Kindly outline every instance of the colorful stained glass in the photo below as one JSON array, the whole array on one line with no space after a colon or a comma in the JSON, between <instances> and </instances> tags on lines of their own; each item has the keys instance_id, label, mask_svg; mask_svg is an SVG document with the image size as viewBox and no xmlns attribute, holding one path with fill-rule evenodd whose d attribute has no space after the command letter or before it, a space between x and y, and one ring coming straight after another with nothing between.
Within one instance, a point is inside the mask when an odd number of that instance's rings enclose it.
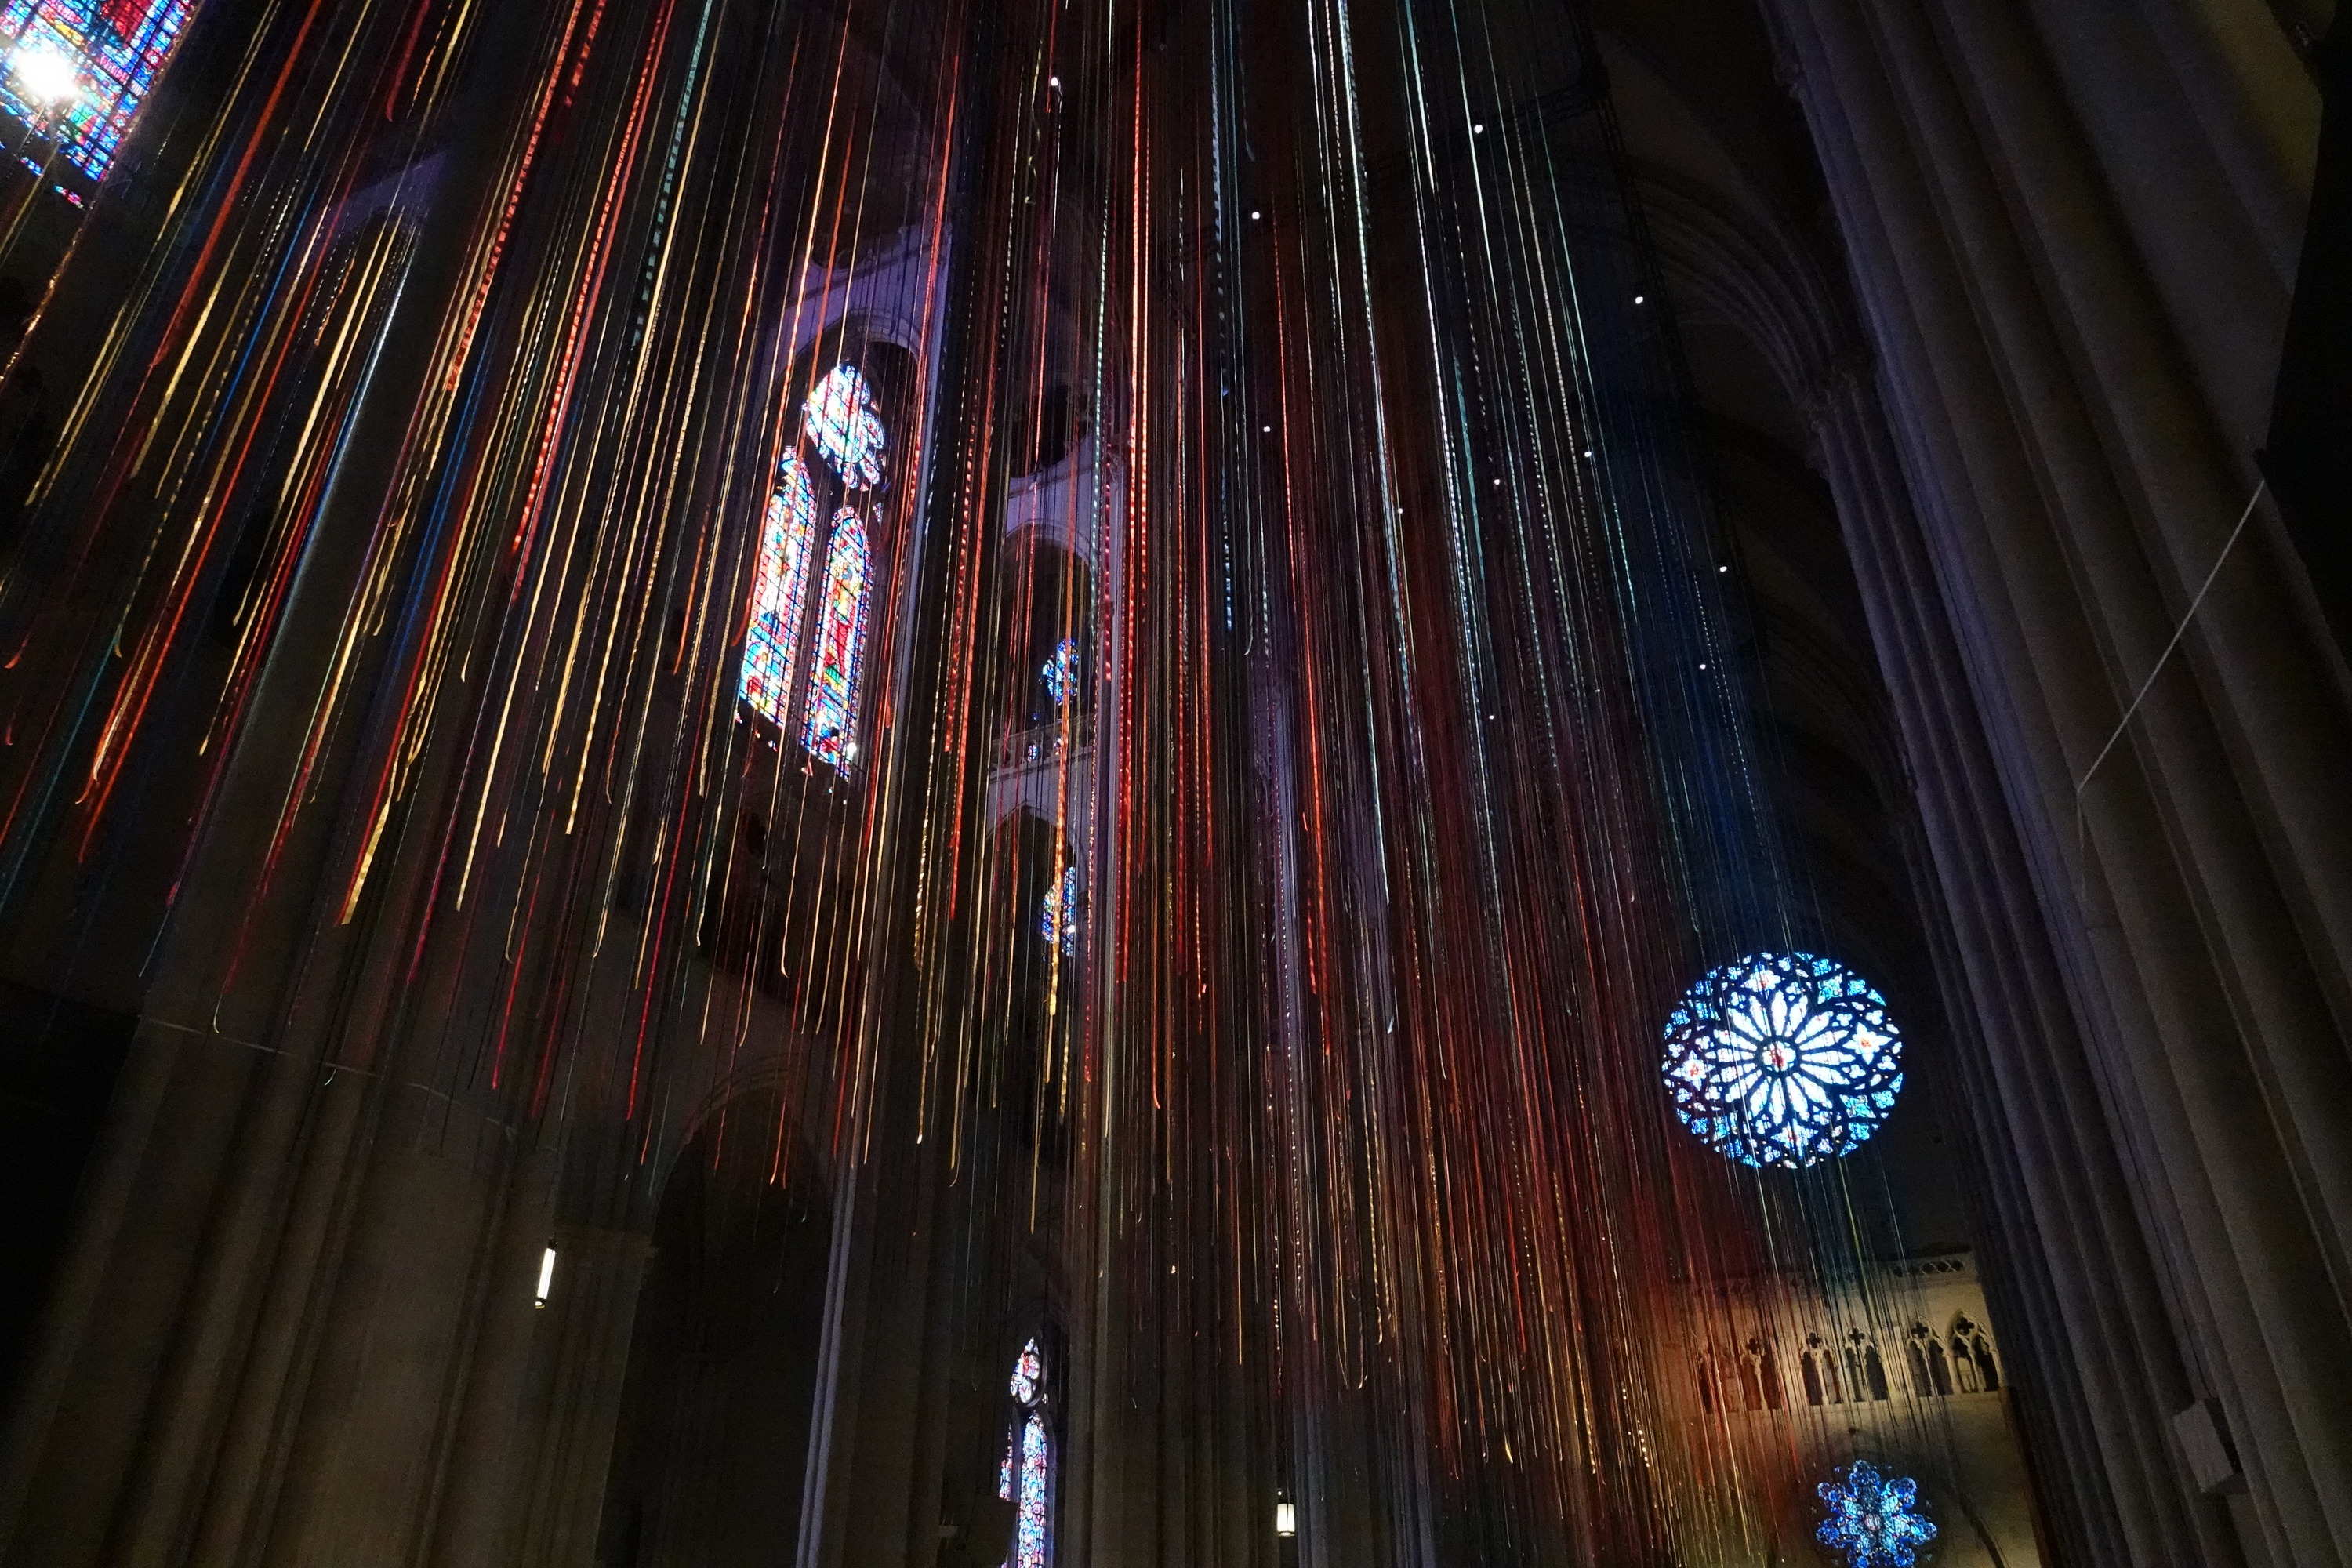
<instances>
[{"instance_id":1,"label":"colorful stained glass","mask_svg":"<svg viewBox=\"0 0 2352 1568\"><path fill-rule=\"evenodd\" d=\"M822 379L808 398L805 409L806 429L820 453L851 489L877 489L883 481L882 457L887 447L887 433L876 409L873 390L860 372L845 363L835 367Z\"/></svg>"},{"instance_id":2,"label":"colorful stained glass","mask_svg":"<svg viewBox=\"0 0 2352 1568\"><path fill-rule=\"evenodd\" d=\"M1077 932L1078 871L1075 864L1066 868L1048 888L1043 901L1039 930L1045 942L1065 958L1076 956Z\"/></svg>"},{"instance_id":3,"label":"colorful stained glass","mask_svg":"<svg viewBox=\"0 0 2352 1568\"><path fill-rule=\"evenodd\" d=\"M1000 1474L1000 1498L1016 1502L1014 1541L1004 1568L1048 1568L1051 1544L1050 1517L1052 1474L1051 1439L1041 1410L1043 1360L1034 1339L1027 1342L1015 1364L1009 1389L1020 1408L1017 1431L1010 1439Z\"/></svg>"},{"instance_id":4,"label":"colorful stained glass","mask_svg":"<svg viewBox=\"0 0 2352 1568\"><path fill-rule=\"evenodd\" d=\"M777 489L771 497L765 512L752 591L752 616L747 635L739 687L742 700L769 721L782 725L786 716L807 593L808 572L814 543L815 506L809 476L797 455L788 453L780 465Z\"/></svg>"},{"instance_id":5,"label":"colorful stained glass","mask_svg":"<svg viewBox=\"0 0 2352 1568\"><path fill-rule=\"evenodd\" d=\"M827 557L802 743L813 756L845 769L855 761L862 664L867 623L867 593L870 562L866 529L855 512L845 508L836 515Z\"/></svg>"},{"instance_id":6,"label":"colorful stained glass","mask_svg":"<svg viewBox=\"0 0 2352 1568\"><path fill-rule=\"evenodd\" d=\"M1758 953L1710 972L1691 988L1667 1023L1664 1072L1679 1116L1690 1130L1726 1155L1750 1165L1800 1168L1850 1153L1877 1130L1903 1087L1900 1037L1876 988L1832 960L1804 953Z\"/></svg>"},{"instance_id":7,"label":"colorful stained glass","mask_svg":"<svg viewBox=\"0 0 2352 1568\"><path fill-rule=\"evenodd\" d=\"M1909 1478L1882 1477L1869 1462L1856 1461L1816 1489L1829 1510L1817 1531L1817 1539L1841 1555L1849 1568L1915 1568L1917 1549L1935 1540L1938 1531L1917 1505L1916 1482Z\"/></svg>"},{"instance_id":8,"label":"colorful stained glass","mask_svg":"<svg viewBox=\"0 0 2352 1568\"><path fill-rule=\"evenodd\" d=\"M1046 1568L1049 1561L1050 1443L1043 1417L1033 1410L1023 1427L1014 1545L1007 1568Z\"/></svg>"},{"instance_id":9,"label":"colorful stained glass","mask_svg":"<svg viewBox=\"0 0 2352 1568\"><path fill-rule=\"evenodd\" d=\"M1024 1406L1034 1405L1040 1396L1042 1377L1042 1358L1034 1339L1028 1342L1017 1361L1010 1383L1010 1391L1013 1397Z\"/></svg>"},{"instance_id":10,"label":"colorful stained glass","mask_svg":"<svg viewBox=\"0 0 2352 1568\"><path fill-rule=\"evenodd\" d=\"M1075 639L1066 637L1059 641L1040 670L1040 677L1053 703L1057 707L1066 707L1077 693L1079 675L1079 656Z\"/></svg>"},{"instance_id":11,"label":"colorful stained glass","mask_svg":"<svg viewBox=\"0 0 2352 1568\"><path fill-rule=\"evenodd\" d=\"M0 107L31 129L54 140L65 158L94 181L105 175L157 75L184 33L193 0L5 0L0 16Z\"/></svg>"}]
</instances>

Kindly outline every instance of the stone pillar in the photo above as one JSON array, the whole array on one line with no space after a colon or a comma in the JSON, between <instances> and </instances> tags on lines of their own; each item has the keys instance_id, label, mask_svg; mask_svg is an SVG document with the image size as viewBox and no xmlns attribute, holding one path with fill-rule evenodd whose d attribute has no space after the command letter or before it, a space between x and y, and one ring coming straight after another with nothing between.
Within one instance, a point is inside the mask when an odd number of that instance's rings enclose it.
<instances>
[{"instance_id":1,"label":"stone pillar","mask_svg":"<svg viewBox=\"0 0 2352 1568\"><path fill-rule=\"evenodd\" d=\"M2203 1563L2232 1561L2237 1546L2219 1509L2185 1487L2161 1440L2168 1415L2189 1400L2188 1382L2133 1194L2131 1149L2116 1142L2063 982L1944 610L1871 374L1850 360L1831 367L1809 407L1899 729L1925 844L1927 881L1922 888L1978 1145L1986 1158L1988 1247L2008 1266L2002 1321L2011 1346L2029 1345L2035 1385L2027 1390L2046 1491L2065 1500L2055 1526L2084 1562L2157 1563L2179 1547Z\"/></svg>"},{"instance_id":2,"label":"stone pillar","mask_svg":"<svg viewBox=\"0 0 2352 1568\"><path fill-rule=\"evenodd\" d=\"M2347 842L2332 826L2352 752L2352 713L2267 517L2247 529L2161 676L2139 694L2225 548L2252 486L2245 344L2284 305L2261 255L2207 269L2203 209L2177 191L2228 190L2252 231L2278 204L2274 184L2247 174L2249 150L2274 143L2261 126L2212 129L2231 100L2210 82L2179 89L2189 24L2084 29L2020 0L1773 0L1824 165L1925 538L1995 770L2103 1101L2129 1158L2192 1386L2221 1398L2252 1486L2238 1521L2252 1554L2284 1563L2341 1561L2352 1543L2352 1331L2344 1309L2352 1177L2346 1067ZM2215 44L2208 74L2227 78L2242 61ZM2153 142L2129 132L2149 115L2174 116ZM2245 10L2215 0L2199 27Z\"/></svg>"},{"instance_id":3,"label":"stone pillar","mask_svg":"<svg viewBox=\"0 0 2352 1568\"><path fill-rule=\"evenodd\" d=\"M639 1299L651 1253L650 1239L640 1231L569 1226L558 1227L551 1238L557 1250L557 1271L550 1300L534 1323L537 1353L529 1404L540 1436L530 1478L520 1550L490 1561L523 1563L529 1568L591 1568L598 1562L604 1502Z\"/></svg>"},{"instance_id":4,"label":"stone pillar","mask_svg":"<svg viewBox=\"0 0 2352 1568\"><path fill-rule=\"evenodd\" d=\"M352 863L345 834L373 786L352 776L358 724L310 763L310 807L276 850L268 895L255 890L316 706L318 677L344 625L434 341L438 311L463 279L501 160L451 157L434 226L422 239L333 502L320 521L243 734L189 868L54 1298L0 1453L0 1562L32 1565L329 1562L354 1565L431 1561L445 1504L467 1495L469 1462L503 1443L480 1419L511 1396L528 1331L530 1255L547 1228L516 1204L528 1173L499 1096L454 1099L419 1083L411 1058L439 1025L403 1014L410 956L400 918L423 896L430 847L387 854L357 918L342 922L339 873ZM522 108L510 78L478 69L459 116L483 145L499 145ZM545 18L520 7L489 19L472 41L474 62L527 59Z\"/></svg>"}]
</instances>

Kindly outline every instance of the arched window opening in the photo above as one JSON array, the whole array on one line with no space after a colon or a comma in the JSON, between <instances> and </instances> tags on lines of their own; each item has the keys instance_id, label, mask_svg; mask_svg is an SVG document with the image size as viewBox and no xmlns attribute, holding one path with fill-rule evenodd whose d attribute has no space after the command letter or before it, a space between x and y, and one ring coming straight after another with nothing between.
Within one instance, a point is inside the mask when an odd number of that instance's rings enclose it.
<instances>
[{"instance_id":1,"label":"arched window opening","mask_svg":"<svg viewBox=\"0 0 2352 1568\"><path fill-rule=\"evenodd\" d=\"M1701 1352L1696 1363L1701 1406L1706 1413L1713 1414L1717 1410L1718 1382L1713 1352L1709 1351Z\"/></svg>"},{"instance_id":2,"label":"arched window opening","mask_svg":"<svg viewBox=\"0 0 2352 1568\"><path fill-rule=\"evenodd\" d=\"M1986 1392L1998 1391L2001 1385L2000 1374L1994 1360L1990 1345L1980 1331L1971 1335L1975 1360L1979 1372L1982 1389Z\"/></svg>"},{"instance_id":3,"label":"arched window opening","mask_svg":"<svg viewBox=\"0 0 2352 1568\"><path fill-rule=\"evenodd\" d=\"M1000 1469L999 1499L1015 1503L1014 1542L1004 1568L1048 1568L1051 1556L1051 1514L1054 1460L1051 1437L1045 1417L1045 1365L1035 1339L1029 1340L1015 1363L1009 1385L1015 1410L1005 1457Z\"/></svg>"},{"instance_id":4,"label":"arched window opening","mask_svg":"<svg viewBox=\"0 0 2352 1568\"><path fill-rule=\"evenodd\" d=\"M1752 1341L1748 1351L1740 1358L1739 1372L1745 1408L1748 1410L1759 1410L1765 1407L1765 1398L1757 1359Z\"/></svg>"},{"instance_id":5,"label":"arched window opening","mask_svg":"<svg viewBox=\"0 0 2352 1568\"><path fill-rule=\"evenodd\" d=\"M1015 439L1011 477L1017 479L1044 472L1066 458L1085 434L1070 385L1058 381L1046 388L1022 415L1024 426Z\"/></svg>"},{"instance_id":6,"label":"arched window opening","mask_svg":"<svg viewBox=\"0 0 2352 1568\"><path fill-rule=\"evenodd\" d=\"M1065 959L1074 958L1076 952L1078 919L1078 874L1076 865L1068 865L1049 883L1044 900L1038 931L1051 952Z\"/></svg>"},{"instance_id":7,"label":"arched window opening","mask_svg":"<svg viewBox=\"0 0 2352 1568\"><path fill-rule=\"evenodd\" d=\"M835 518L828 553L802 744L814 758L845 767L856 757L859 697L868 617L869 552L865 526L854 512L845 508Z\"/></svg>"},{"instance_id":8,"label":"arched window opening","mask_svg":"<svg viewBox=\"0 0 2352 1568\"><path fill-rule=\"evenodd\" d=\"M851 489L879 489L884 479L883 458L888 444L887 432L877 410L874 392L864 375L853 366L839 363L822 379L808 397L805 412L806 429L821 455Z\"/></svg>"},{"instance_id":9,"label":"arched window opening","mask_svg":"<svg viewBox=\"0 0 2352 1568\"><path fill-rule=\"evenodd\" d=\"M1940 1341L1924 1323L1915 1322L1905 1343L1913 1396L1922 1398L1949 1392L1948 1376L1944 1365Z\"/></svg>"},{"instance_id":10,"label":"arched window opening","mask_svg":"<svg viewBox=\"0 0 2352 1568\"><path fill-rule=\"evenodd\" d=\"M814 550L817 511L809 476L797 453L787 453L779 465L778 484L766 507L752 592L752 611L739 686L743 701L770 721L781 726L786 719L805 607L809 564Z\"/></svg>"},{"instance_id":11,"label":"arched window opening","mask_svg":"<svg viewBox=\"0 0 2352 1568\"><path fill-rule=\"evenodd\" d=\"M1766 1408L1778 1409L1785 1405L1785 1388L1779 1368L1775 1352L1770 1342L1750 1340L1749 1349L1757 1363L1759 1378Z\"/></svg>"},{"instance_id":12,"label":"arched window opening","mask_svg":"<svg viewBox=\"0 0 2352 1568\"><path fill-rule=\"evenodd\" d=\"M1090 630L1093 616L1091 574L1084 560L1034 530L1026 530L1009 542L999 584L1001 623L1007 637L1007 662L1000 668L1003 763L1015 764L1043 761L1087 744L1091 737L1096 679Z\"/></svg>"},{"instance_id":13,"label":"arched window opening","mask_svg":"<svg viewBox=\"0 0 2352 1568\"><path fill-rule=\"evenodd\" d=\"M1866 1390L1869 1400L1885 1401L1890 1398L1890 1388L1883 1359L1875 1343L1864 1331L1857 1329L1850 1331L1851 1347L1849 1352L1850 1385L1854 1388L1857 1403Z\"/></svg>"},{"instance_id":14,"label":"arched window opening","mask_svg":"<svg viewBox=\"0 0 2352 1568\"><path fill-rule=\"evenodd\" d=\"M912 389L912 360L895 346L879 342L856 343L854 340L834 351L852 355L819 375L798 410L798 431L779 461L776 482L763 514L738 693L744 705L777 734L793 736L810 758L847 773L855 770L861 747L866 669L890 522L889 509L876 498L887 488L893 449L882 409L899 405ZM873 382L861 365L880 367Z\"/></svg>"},{"instance_id":15,"label":"arched window opening","mask_svg":"<svg viewBox=\"0 0 2352 1568\"><path fill-rule=\"evenodd\" d=\"M1056 710L1067 709L1077 696L1080 676L1080 658L1076 638L1065 637L1056 643L1040 669L1040 679L1045 687L1049 700Z\"/></svg>"},{"instance_id":16,"label":"arched window opening","mask_svg":"<svg viewBox=\"0 0 2352 1568\"><path fill-rule=\"evenodd\" d=\"M1951 1341L1951 1364L1953 1379L1957 1391L1962 1393L1980 1392L1981 1385L1972 1352L1966 1339L1956 1334Z\"/></svg>"},{"instance_id":17,"label":"arched window opening","mask_svg":"<svg viewBox=\"0 0 2352 1568\"><path fill-rule=\"evenodd\" d=\"M1809 1346L1801 1355L1801 1373L1808 1405L1820 1405L1824 1403L1824 1390L1820 1368L1815 1351Z\"/></svg>"}]
</instances>

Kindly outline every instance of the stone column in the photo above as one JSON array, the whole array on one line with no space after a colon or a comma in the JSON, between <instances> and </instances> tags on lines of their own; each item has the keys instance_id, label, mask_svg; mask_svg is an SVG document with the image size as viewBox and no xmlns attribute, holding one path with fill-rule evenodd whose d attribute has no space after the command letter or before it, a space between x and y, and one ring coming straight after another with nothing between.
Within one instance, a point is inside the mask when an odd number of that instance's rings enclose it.
<instances>
[{"instance_id":1,"label":"stone column","mask_svg":"<svg viewBox=\"0 0 2352 1568\"><path fill-rule=\"evenodd\" d=\"M2007 1263L2002 1318L2011 1343L2030 1345L2036 1385L2028 1391L2046 1489L2067 1500L2056 1526L2084 1562L2153 1563L2183 1547L2202 1563L2233 1561L2237 1546L2219 1509L2186 1488L2161 1439L2168 1413L2189 1400L2187 1378L2132 1194L2133 1152L2115 1140L1999 784L1871 376L1850 360L1832 366L1809 406L1900 731L1928 861L1924 898L1987 1180L1989 1249Z\"/></svg>"},{"instance_id":2,"label":"stone column","mask_svg":"<svg viewBox=\"0 0 2352 1568\"><path fill-rule=\"evenodd\" d=\"M2200 211L2173 198L2127 135L2087 137L2068 85L2100 102L2162 113L2160 41L2131 30L2110 58L2019 0L1776 0L1892 404L1898 446L2002 791L2098 1084L2144 1191L2153 1255L2162 1261L2192 1386L2223 1400L2252 1487L2240 1526L2255 1552L2281 1562L2338 1562L2352 1542L2352 1344L2344 1308L2347 1157L2344 1033L2346 843L2329 826L2347 768L2347 707L2265 521L2244 536L2162 676L2132 705L2221 552L2253 483L2244 429L2242 348L2190 327L2182 290L2200 283L2217 319L2260 323L2276 298L2252 263L2200 274ZM2270 199L2231 167L2260 137L2220 138L2204 129L2164 142L2187 189L2228 188L2254 214Z\"/></svg>"},{"instance_id":3,"label":"stone column","mask_svg":"<svg viewBox=\"0 0 2352 1568\"><path fill-rule=\"evenodd\" d=\"M543 1225L509 1223L521 1162L494 1097L457 1103L414 1082L404 1069L415 1021L400 1022L406 947L380 940L379 920L418 896L423 852L388 859L357 921L341 924L338 870L351 864L340 805L362 804L368 785L350 777L359 748L350 725L309 775L313 804L278 851L269 896L254 891L317 701L318 675L342 626L434 340L433 325L472 255L472 206L489 198L500 160L451 158L436 225L422 240L334 500L320 523L248 721L184 882L65 1265L0 1456L0 1563L36 1564L425 1561L488 1354L506 1378L527 1296L500 1295ZM520 109L511 80L478 69L461 114L479 145L498 145ZM528 58L543 18L524 8L490 19L472 42L477 61ZM223 994L232 951L241 983Z\"/></svg>"},{"instance_id":4,"label":"stone column","mask_svg":"<svg viewBox=\"0 0 2352 1568\"><path fill-rule=\"evenodd\" d=\"M592 1568L598 1561L604 1502L640 1294L651 1253L650 1238L640 1231L562 1226L551 1237L558 1258L554 1289L535 1327L538 1352L530 1405L540 1436L528 1480L528 1513L520 1509L521 1549L498 1562L519 1562L531 1568Z\"/></svg>"}]
</instances>

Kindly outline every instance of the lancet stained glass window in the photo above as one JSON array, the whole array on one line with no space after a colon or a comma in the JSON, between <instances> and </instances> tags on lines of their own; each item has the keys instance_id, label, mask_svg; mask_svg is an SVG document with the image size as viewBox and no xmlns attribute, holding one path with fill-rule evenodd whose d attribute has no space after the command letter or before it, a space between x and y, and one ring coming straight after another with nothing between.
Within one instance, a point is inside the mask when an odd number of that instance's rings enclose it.
<instances>
[{"instance_id":1,"label":"lancet stained glass window","mask_svg":"<svg viewBox=\"0 0 2352 1568\"><path fill-rule=\"evenodd\" d=\"M797 454L787 453L780 465L778 486L766 507L752 592L752 616L747 637L739 687L742 700L769 721L781 725L785 721L805 609L809 564L814 548L815 504L809 477Z\"/></svg>"},{"instance_id":2,"label":"lancet stained glass window","mask_svg":"<svg viewBox=\"0 0 2352 1568\"><path fill-rule=\"evenodd\" d=\"M1066 866L1047 889L1043 903L1039 927L1041 936L1065 958L1076 956L1078 909L1078 868L1075 865Z\"/></svg>"},{"instance_id":3,"label":"lancet stained glass window","mask_svg":"<svg viewBox=\"0 0 2352 1568\"><path fill-rule=\"evenodd\" d=\"M827 557L802 743L814 757L845 767L856 756L858 702L867 622L867 593L870 562L866 529L856 512L845 508L836 515Z\"/></svg>"},{"instance_id":4,"label":"lancet stained glass window","mask_svg":"<svg viewBox=\"0 0 2352 1568\"><path fill-rule=\"evenodd\" d=\"M1025 1345L1011 1378L1010 1390L1017 1408L1016 1425L1000 1471L1000 1499L1016 1502L1015 1538L1004 1568L1049 1568L1051 1539L1050 1520L1052 1469L1051 1439L1042 1413L1044 1368L1040 1352L1034 1338Z\"/></svg>"},{"instance_id":5,"label":"lancet stained glass window","mask_svg":"<svg viewBox=\"0 0 2352 1568\"><path fill-rule=\"evenodd\" d=\"M866 378L856 368L842 363L829 372L811 393L804 410L807 431L820 454L852 489L871 489L879 487L883 479L882 458L887 446L887 434L875 405L875 395Z\"/></svg>"},{"instance_id":6,"label":"lancet stained glass window","mask_svg":"<svg viewBox=\"0 0 2352 1568\"><path fill-rule=\"evenodd\" d=\"M1902 1089L1901 1041L1880 994L1864 979L1833 960L1801 953L1756 953L1710 972L1693 985L1667 1022L1664 1071L1677 1113L1690 1130L1727 1156L1750 1165L1800 1168L1850 1153L1876 1131Z\"/></svg>"},{"instance_id":7,"label":"lancet stained glass window","mask_svg":"<svg viewBox=\"0 0 2352 1568\"><path fill-rule=\"evenodd\" d=\"M0 106L24 124L56 141L64 157L92 180L102 178L115 161L124 136L161 68L184 33L193 0L8 0L0 9Z\"/></svg>"},{"instance_id":8,"label":"lancet stained glass window","mask_svg":"<svg viewBox=\"0 0 2352 1568\"><path fill-rule=\"evenodd\" d=\"M1076 694L1079 678L1079 657L1076 639L1066 637L1058 642L1040 670L1040 677L1051 700L1056 708L1066 707Z\"/></svg>"}]
</instances>

